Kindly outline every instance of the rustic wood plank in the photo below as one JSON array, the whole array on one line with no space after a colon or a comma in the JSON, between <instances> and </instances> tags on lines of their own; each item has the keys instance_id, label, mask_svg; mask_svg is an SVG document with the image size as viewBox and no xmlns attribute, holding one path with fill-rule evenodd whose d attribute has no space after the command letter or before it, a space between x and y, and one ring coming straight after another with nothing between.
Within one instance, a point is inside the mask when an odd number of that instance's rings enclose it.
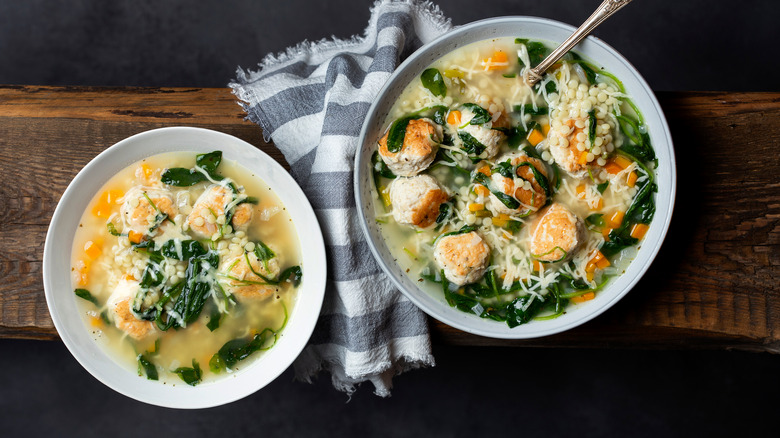
<instances>
[{"instance_id":1,"label":"rustic wood plank","mask_svg":"<svg viewBox=\"0 0 780 438\"><path fill-rule=\"evenodd\" d=\"M673 348L733 348L780 352L780 220L780 93L659 93L659 97L669 120L676 148L678 187L674 218L661 252L642 281L615 307L578 329L542 339L521 341L494 340L470 335L433 321L434 342L458 345L550 346ZM0 337L51 339L57 338L47 311L42 288L41 264L46 228L60 195L78 170L106 147L130 135L158 127L178 125L200 126L225 132L248 141L283 162L278 149L263 140L260 129L242 119L244 115L228 89L188 89L0 86L0 158L4 164L0 179L0 244L4 250L0 259Z\"/></svg>"}]
</instances>

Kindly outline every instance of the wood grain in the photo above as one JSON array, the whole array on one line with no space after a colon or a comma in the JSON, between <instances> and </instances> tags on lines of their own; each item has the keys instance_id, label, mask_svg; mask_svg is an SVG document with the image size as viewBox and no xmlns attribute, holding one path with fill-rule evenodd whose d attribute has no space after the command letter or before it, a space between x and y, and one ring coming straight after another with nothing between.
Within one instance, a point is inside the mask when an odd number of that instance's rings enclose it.
<instances>
[{"instance_id":1,"label":"wood grain","mask_svg":"<svg viewBox=\"0 0 780 438\"><path fill-rule=\"evenodd\" d=\"M678 172L677 200L672 224L661 251L646 275L620 303L589 323L565 333L536 340L506 341L473 336L432 320L433 341L444 344L608 348L734 348L780 353L780 184L780 93L708 93L658 93L673 134ZM263 140L260 128L243 120L244 114L228 89L184 89L0 86L0 225L0 279L0 337L48 339L57 338L43 296L41 270L42 251L48 224L59 197L80 168L104 149L127 136L153 128L178 125L198 126L222 131L250 142L283 163L279 150Z\"/></svg>"}]
</instances>

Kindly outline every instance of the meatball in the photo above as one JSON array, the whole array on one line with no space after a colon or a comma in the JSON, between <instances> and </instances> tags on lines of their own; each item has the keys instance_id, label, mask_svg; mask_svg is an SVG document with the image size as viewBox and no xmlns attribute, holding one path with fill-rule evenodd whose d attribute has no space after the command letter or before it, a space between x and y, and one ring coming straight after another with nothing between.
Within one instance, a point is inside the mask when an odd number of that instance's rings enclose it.
<instances>
[{"instance_id":1,"label":"meatball","mask_svg":"<svg viewBox=\"0 0 780 438\"><path fill-rule=\"evenodd\" d=\"M249 252L228 260L223 264L223 269L229 277L227 283L230 289L231 293L240 297L249 298L266 298L279 290L278 286L269 284L260 284L265 282L258 274L271 279L275 279L278 275L280 270L278 261L276 256L265 262L259 260L254 252Z\"/></svg>"},{"instance_id":2,"label":"meatball","mask_svg":"<svg viewBox=\"0 0 780 438\"><path fill-rule=\"evenodd\" d=\"M499 150L499 145L505 136L501 131L492 129L483 125L470 125L470 124L460 129L459 134L464 132L468 134L485 147L484 151L476 156L485 159L489 159L495 156ZM461 135L461 140L463 139Z\"/></svg>"},{"instance_id":3,"label":"meatball","mask_svg":"<svg viewBox=\"0 0 780 438\"><path fill-rule=\"evenodd\" d=\"M578 178L584 177L587 173L587 168L586 163L582 163L580 159L582 152L578 147L582 147L586 150L586 140L582 139L587 137L586 127L576 127L577 119L570 119L557 129L551 131L551 136L553 135L557 137L555 141L549 142L549 150L555 162L565 171L572 176Z\"/></svg>"},{"instance_id":4,"label":"meatball","mask_svg":"<svg viewBox=\"0 0 780 438\"><path fill-rule=\"evenodd\" d=\"M139 319L132 313L131 308L134 299L140 287L138 281L123 280L118 283L116 288L107 301L107 307L116 327L123 331L136 340L142 340L157 332L155 325L152 322Z\"/></svg>"},{"instance_id":5,"label":"meatball","mask_svg":"<svg viewBox=\"0 0 780 438\"><path fill-rule=\"evenodd\" d=\"M392 182L389 188L390 199L393 207L393 216L399 224L411 225L423 228L428 227L435 223L441 204L447 201L448 196L435 179L427 174L410 177L399 177Z\"/></svg>"},{"instance_id":6,"label":"meatball","mask_svg":"<svg viewBox=\"0 0 780 438\"><path fill-rule=\"evenodd\" d=\"M442 237L436 242L434 250L434 259L439 267L444 270L444 274L447 280L460 286L478 281L484 274L488 266L491 251L484 239L476 231Z\"/></svg>"},{"instance_id":7,"label":"meatball","mask_svg":"<svg viewBox=\"0 0 780 438\"><path fill-rule=\"evenodd\" d=\"M234 193L230 188L217 184L209 186L196 201L191 211L186 220L188 227L195 233L202 237L209 238L218 232L220 219L221 216L225 216L230 207L235 209L231 222L231 225L234 230L245 229L251 220L253 213L253 209L251 204L245 203L233 206L234 198Z\"/></svg>"},{"instance_id":8,"label":"meatball","mask_svg":"<svg viewBox=\"0 0 780 438\"><path fill-rule=\"evenodd\" d=\"M442 142L443 134L442 127L428 119L422 119L410 120L407 126L402 146L398 152L390 152L387 147L389 131L379 140L379 154L390 170L397 175L404 176L414 176L428 168L433 161L438 150L438 143Z\"/></svg>"},{"instance_id":9,"label":"meatball","mask_svg":"<svg viewBox=\"0 0 780 438\"><path fill-rule=\"evenodd\" d=\"M536 225L532 233L530 245L530 250L533 257L541 261L550 262L556 262L570 259L585 241L585 229L582 219L560 204L554 203L543 214Z\"/></svg>"},{"instance_id":10,"label":"meatball","mask_svg":"<svg viewBox=\"0 0 780 438\"><path fill-rule=\"evenodd\" d=\"M127 231L133 231L144 235L148 233L150 228L157 224L157 218L159 213L164 213L172 218L177 212L172 195L169 190L154 188L146 188L139 186L135 186L129 190L124 197L124 201L120 209L121 217Z\"/></svg>"},{"instance_id":11,"label":"meatball","mask_svg":"<svg viewBox=\"0 0 780 438\"><path fill-rule=\"evenodd\" d=\"M536 178L532 169L527 164L516 169L516 178L508 178L498 173L494 173L491 178L495 187L503 193L511 196L522 204L516 209L512 209L506 206L498 197L491 193L489 198L490 208L494 213L511 215L527 213L529 210L536 211L547 203L545 190ZM500 164L509 161L513 167L523 163L530 163L538 172L542 176L547 177L547 171L545 166L540 160L529 157L525 154L516 152L503 155L495 161Z\"/></svg>"}]
</instances>

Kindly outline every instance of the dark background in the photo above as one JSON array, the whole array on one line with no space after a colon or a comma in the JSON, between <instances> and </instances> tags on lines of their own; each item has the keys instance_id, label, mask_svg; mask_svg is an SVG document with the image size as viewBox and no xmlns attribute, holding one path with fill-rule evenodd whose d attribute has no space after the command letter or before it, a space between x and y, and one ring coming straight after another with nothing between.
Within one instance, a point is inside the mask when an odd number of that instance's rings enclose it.
<instances>
[{"instance_id":1,"label":"dark background","mask_svg":"<svg viewBox=\"0 0 780 438\"><path fill-rule=\"evenodd\" d=\"M77 364L61 342L0 340L0 428L2 436L241 436L245 435L296 436L366 435L371 436L575 435L596 436L777 436L780 356L733 351L678 351L474 348L434 346L438 366L397 376L392 398L374 397L370 383L361 387L351 400L331 387L327 374L311 385L293 381L292 369L260 392L230 405L201 411L182 411L152 407L121 396L99 383ZM90 0L61 2L0 0L0 84L223 87L233 78L236 66L253 67L266 53L277 52L304 39L315 40L333 35L342 39L362 32L368 20L370 1L182 1L151 2ZM780 91L777 49L779 13L774 1L636 0L594 33L622 52L657 90ZM455 25L498 15L536 15L579 25L601 0L441 0L436 2Z\"/></svg>"}]
</instances>

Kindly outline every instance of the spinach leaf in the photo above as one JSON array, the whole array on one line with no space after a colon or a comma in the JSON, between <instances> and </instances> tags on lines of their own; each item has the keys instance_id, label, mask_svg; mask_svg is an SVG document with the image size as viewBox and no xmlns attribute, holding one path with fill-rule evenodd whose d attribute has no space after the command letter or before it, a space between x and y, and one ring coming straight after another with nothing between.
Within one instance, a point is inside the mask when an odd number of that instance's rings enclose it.
<instances>
[{"instance_id":1,"label":"spinach leaf","mask_svg":"<svg viewBox=\"0 0 780 438\"><path fill-rule=\"evenodd\" d=\"M539 64L551 51L543 44L539 42L533 41L527 39L515 38L515 44L525 44L529 57L530 66L525 66L530 68ZM525 65L522 61L518 57L518 63Z\"/></svg>"},{"instance_id":2,"label":"spinach leaf","mask_svg":"<svg viewBox=\"0 0 780 438\"><path fill-rule=\"evenodd\" d=\"M461 149L467 153L472 156L478 156L484 152L487 147L481 143L469 133L462 131L458 131L458 135L463 143Z\"/></svg>"},{"instance_id":3,"label":"spinach leaf","mask_svg":"<svg viewBox=\"0 0 780 438\"><path fill-rule=\"evenodd\" d=\"M300 266L294 266L286 268L279 276L278 281L280 283L287 281L292 282L293 286L297 287L300 285L302 278L302 271Z\"/></svg>"},{"instance_id":4,"label":"spinach leaf","mask_svg":"<svg viewBox=\"0 0 780 438\"><path fill-rule=\"evenodd\" d=\"M390 170L377 151L373 154L372 158L373 166L373 170L376 176L380 176L385 178L392 179L396 178L396 175Z\"/></svg>"},{"instance_id":5,"label":"spinach leaf","mask_svg":"<svg viewBox=\"0 0 780 438\"><path fill-rule=\"evenodd\" d=\"M597 189L601 195L602 195L609 185L609 181L606 181L597 185Z\"/></svg>"},{"instance_id":6,"label":"spinach leaf","mask_svg":"<svg viewBox=\"0 0 780 438\"><path fill-rule=\"evenodd\" d=\"M441 72L435 68L429 68L424 70L421 76L421 81L423 86L436 96L442 97L442 98L446 96L447 88L444 82Z\"/></svg>"},{"instance_id":7,"label":"spinach leaf","mask_svg":"<svg viewBox=\"0 0 780 438\"><path fill-rule=\"evenodd\" d=\"M446 233L440 236L438 239L440 239L444 237L456 235L469 233L476 230L477 229L475 226L471 225L464 225L458 230Z\"/></svg>"},{"instance_id":8,"label":"spinach leaf","mask_svg":"<svg viewBox=\"0 0 780 438\"><path fill-rule=\"evenodd\" d=\"M208 179L202 173L192 169L178 168L168 168L161 176L161 181L163 184L180 187L188 187Z\"/></svg>"},{"instance_id":9,"label":"spinach leaf","mask_svg":"<svg viewBox=\"0 0 780 438\"><path fill-rule=\"evenodd\" d=\"M216 173L217 169L221 162L222 156L222 151L215 151L205 154L198 154L196 157L196 165L206 171L213 179L221 181L222 177Z\"/></svg>"},{"instance_id":10,"label":"spinach leaf","mask_svg":"<svg viewBox=\"0 0 780 438\"><path fill-rule=\"evenodd\" d=\"M506 321L508 326L512 328L529 322L533 317L541 311L545 303L544 299L540 299L533 295L529 294L515 298L513 301L506 306Z\"/></svg>"},{"instance_id":11,"label":"spinach leaf","mask_svg":"<svg viewBox=\"0 0 780 438\"><path fill-rule=\"evenodd\" d=\"M78 297L88 301L99 307L98 300L86 289L78 288L80 289L75 289L75 293Z\"/></svg>"},{"instance_id":12,"label":"spinach leaf","mask_svg":"<svg viewBox=\"0 0 780 438\"><path fill-rule=\"evenodd\" d=\"M596 131L597 120L595 114L595 110L591 109L588 113L588 138L592 149L595 145Z\"/></svg>"},{"instance_id":13,"label":"spinach leaf","mask_svg":"<svg viewBox=\"0 0 780 438\"><path fill-rule=\"evenodd\" d=\"M586 218L586 222L589 224L599 227L603 227L605 224L605 222L603 218L603 214L591 214Z\"/></svg>"},{"instance_id":14,"label":"spinach leaf","mask_svg":"<svg viewBox=\"0 0 780 438\"><path fill-rule=\"evenodd\" d=\"M511 159L506 161L498 164L491 170L495 173L498 173L505 177L510 179L514 177L513 173L514 169L511 163Z\"/></svg>"},{"instance_id":15,"label":"spinach leaf","mask_svg":"<svg viewBox=\"0 0 780 438\"><path fill-rule=\"evenodd\" d=\"M110 235L117 236L117 237L121 236L125 236L126 234L119 233L116 229L115 225L111 222L107 222L107 229Z\"/></svg>"},{"instance_id":16,"label":"spinach leaf","mask_svg":"<svg viewBox=\"0 0 780 438\"><path fill-rule=\"evenodd\" d=\"M435 230L438 231L442 224L450 218L451 214L451 204L448 202L446 202L439 205L439 213L435 221L437 225Z\"/></svg>"},{"instance_id":17,"label":"spinach leaf","mask_svg":"<svg viewBox=\"0 0 780 438\"><path fill-rule=\"evenodd\" d=\"M176 300L173 308L176 314L180 315L184 323L190 323L196 320L202 311L205 302L212 290L213 286L211 282L204 278L203 271L208 271L209 267L216 269L219 259L218 253L212 251L204 255L190 259L185 275L184 284L181 291ZM173 325L179 325L176 320Z\"/></svg>"},{"instance_id":18,"label":"spinach leaf","mask_svg":"<svg viewBox=\"0 0 780 438\"><path fill-rule=\"evenodd\" d=\"M392 153L397 153L402 149L406 131L406 129L410 121L417 117L411 116L406 116L398 119L392 123L388 131L387 146L388 151Z\"/></svg>"},{"instance_id":19,"label":"spinach leaf","mask_svg":"<svg viewBox=\"0 0 780 438\"><path fill-rule=\"evenodd\" d=\"M161 246L160 253L165 257L177 260L188 260L194 257L202 256L207 254L207 250L203 247L201 243L195 240L189 240L179 241L182 253L182 257L180 259L176 249L176 241L179 239L170 239Z\"/></svg>"},{"instance_id":20,"label":"spinach leaf","mask_svg":"<svg viewBox=\"0 0 780 438\"><path fill-rule=\"evenodd\" d=\"M144 270L141 278L140 285L141 289L147 289L158 286L164 281L165 277L160 265L159 262L156 262L150 259L150 260Z\"/></svg>"},{"instance_id":21,"label":"spinach leaf","mask_svg":"<svg viewBox=\"0 0 780 438\"><path fill-rule=\"evenodd\" d=\"M186 383L191 386L196 386L201 380L202 376L202 372L200 367L197 361L194 358L192 361L193 368L185 367L180 367L172 371L176 374Z\"/></svg>"},{"instance_id":22,"label":"spinach leaf","mask_svg":"<svg viewBox=\"0 0 780 438\"><path fill-rule=\"evenodd\" d=\"M222 315L217 306L214 306L210 315L209 316L209 320L206 325L208 329L212 332L218 328L220 324L220 320Z\"/></svg>"},{"instance_id":23,"label":"spinach leaf","mask_svg":"<svg viewBox=\"0 0 780 438\"><path fill-rule=\"evenodd\" d=\"M158 372L156 366L147 358L144 355L140 354L137 356L138 366L138 372L139 376L145 374L148 380L158 380Z\"/></svg>"},{"instance_id":24,"label":"spinach leaf","mask_svg":"<svg viewBox=\"0 0 780 438\"><path fill-rule=\"evenodd\" d=\"M524 105L515 105L513 109L515 113L520 113L527 114L533 116L543 116L549 114L549 107L545 107L537 106L536 110L532 104L526 104Z\"/></svg>"},{"instance_id":25,"label":"spinach leaf","mask_svg":"<svg viewBox=\"0 0 780 438\"><path fill-rule=\"evenodd\" d=\"M518 127L504 128L499 128L495 127L490 129L498 130L506 135L507 139L507 144L510 148L514 149L518 148L521 143L525 140L528 134L525 130L524 132L519 126Z\"/></svg>"},{"instance_id":26,"label":"spinach leaf","mask_svg":"<svg viewBox=\"0 0 780 438\"><path fill-rule=\"evenodd\" d=\"M491 192L494 195L508 208L512 209L516 209L520 207L521 203L513 197L502 192L494 189L491 179L482 173L477 172L474 177L474 182L482 185L488 188Z\"/></svg>"},{"instance_id":27,"label":"spinach leaf","mask_svg":"<svg viewBox=\"0 0 780 438\"><path fill-rule=\"evenodd\" d=\"M509 220L507 223L506 229L512 233L515 234L522 228L523 224L523 222L515 220Z\"/></svg>"},{"instance_id":28,"label":"spinach leaf","mask_svg":"<svg viewBox=\"0 0 780 438\"><path fill-rule=\"evenodd\" d=\"M443 126L446 125L446 117L448 112L448 108L443 105L438 105L440 106L435 106L431 108L433 110L432 117L433 121L438 124Z\"/></svg>"},{"instance_id":29,"label":"spinach leaf","mask_svg":"<svg viewBox=\"0 0 780 438\"><path fill-rule=\"evenodd\" d=\"M472 125L480 125L488 122L492 120L492 118L489 112L477 104L473 103L466 103L461 106L471 111L474 115L468 124Z\"/></svg>"},{"instance_id":30,"label":"spinach leaf","mask_svg":"<svg viewBox=\"0 0 780 438\"><path fill-rule=\"evenodd\" d=\"M649 135L641 131L641 129L634 120L624 115L616 116L622 133L629 139L631 143L625 144L619 150L644 162L654 161L657 158L650 142Z\"/></svg>"}]
</instances>

